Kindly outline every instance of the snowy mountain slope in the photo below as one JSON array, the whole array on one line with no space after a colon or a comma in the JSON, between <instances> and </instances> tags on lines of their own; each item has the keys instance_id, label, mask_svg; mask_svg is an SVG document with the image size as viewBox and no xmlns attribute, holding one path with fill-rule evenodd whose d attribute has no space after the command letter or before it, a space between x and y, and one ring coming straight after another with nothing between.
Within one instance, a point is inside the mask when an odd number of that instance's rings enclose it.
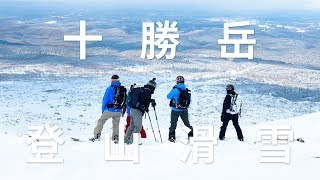
<instances>
[{"instance_id":1,"label":"snowy mountain slope","mask_svg":"<svg viewBox=\"0 0 320 180\"><path fill-rule=\"evenodd\" d=\"M104 93L105 89L109 84L109 75L105 78L92 78L58 77L46 79L39 80L21 81L5 81L0 83L2 87L0 91L2 95L0 99L2 106L0 113L2 119L0 125L1 132L24 134L26 126L30 125L46 123L56 123L60 125L66 133L73 134L85 133L90 136L97 120L101 113L101 100ZM219 119L221 111L223 99L225 95L225 84L234 83L238 91L242 96L244 101L243 108L243 116L241 119L242 124L250 125L255 123L296 116L309 113L315 112L320 110L319 98L317 91L307 89L303 90L297 90L293 88L262 84L250 81L235 81L227 79L200 78L187 80L186 83L192 91L192 103L190 109L190 119L192 124L205 124L216 125L221 123ZM154 95L157 102L157 111L159 118L159 122L162 127L169 127L170 109L166 96L174 84L174 77L166 75L145 73L139 73L129 76L130 75L120 74L123 84L128 87L133 81L141 85L145 84L152 77L157 77L158 87ZM111 123L106 123L106 129L111 128ZM143 123L148 126L148 122Z\"/></svg>"}]
</instances>

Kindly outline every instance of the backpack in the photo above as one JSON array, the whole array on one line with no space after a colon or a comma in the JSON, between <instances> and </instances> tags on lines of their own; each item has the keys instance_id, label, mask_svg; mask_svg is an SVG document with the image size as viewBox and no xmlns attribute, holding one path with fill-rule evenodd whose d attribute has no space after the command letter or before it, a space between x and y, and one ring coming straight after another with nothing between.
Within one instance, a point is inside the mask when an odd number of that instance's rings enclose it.
<instances>
[{"instance_id":1,"label":"backpack","mask_svg":"<svg viewBox=\"0 0 320 180\"><path fill-rule=\"evenodd\" d=\"M138 88L133 88L129 91L127 99L127 105L132 108L136 108L138 103L139 103L139 99L141 95L143 92L143 88L141 87L136 87Z\"/></svg>"},{"instance_id":2,"label":"backpack","mask_svg":"<svg viewBox=\"0 0 320 180\"><path fill-rule=\"evenodd\" d=\"M125 87L123 86L116 86L118 87L113 87L114 89L115 94L114 96L114 100L112 104L107 104L108 109L109 108L122 109L123 106L125 105L127 96L127 91Z\"/></svg>"},{"instance_id":3,"label":"backpack","mask_svg":"<svg viewBox=\"0 0 320 180\"><path fill-rule=\"evenodd\" d=\"M183 90L179 88L176 88L179 90L178 101L177 103L173 103L173 98L170 102L170 107L175 107L179 109L187 109L189 106L191 102L191 89L190 91L187 87L185 90Z\"/></svg>"},{"instance_id":4,"label":"backpack","mask_svg":"<svg viewBox=\"0 0 320 180\"><path fill-rule=\"evenodd\" d=\"M227 110L227 113L234 114L239 114L237 115L241 116L242 100L237 96L239 95L230 95L231 97L231 102L229 110Z\"/></svg>"}]
</instances>

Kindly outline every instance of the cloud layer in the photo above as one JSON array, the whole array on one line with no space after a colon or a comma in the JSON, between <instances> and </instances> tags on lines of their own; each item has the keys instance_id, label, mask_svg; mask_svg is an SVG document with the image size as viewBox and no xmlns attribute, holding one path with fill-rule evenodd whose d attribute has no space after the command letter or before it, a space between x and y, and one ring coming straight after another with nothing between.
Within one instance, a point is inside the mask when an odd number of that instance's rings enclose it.
<instances>
[{"instance_id":1,"label":"cloud layer","mask_svg":"<svg viewBox=\"0 0 320 180\"><path fill-rule=\"evenodd\" d=\"M2 0L2 3L6 4L25 3L40 4L45 5L54 4L52 5L61 4L75 6L91 7L92 6L110 8L114 7L121 8L143 8L154 9L158 8L183 9L188 10L188 8L193 9L201 9L208 10L212 9L217 10L295 10L295 9L299 10L320 9L320 4L319 0L258 0L213 0L203 0L199 1L189 0L174 0L176 1L168 0L117 0L119 1L111 0L91 0L89 4L87 0L70 0L68 1L60 0Z\"/></svg>"}]
</instances>

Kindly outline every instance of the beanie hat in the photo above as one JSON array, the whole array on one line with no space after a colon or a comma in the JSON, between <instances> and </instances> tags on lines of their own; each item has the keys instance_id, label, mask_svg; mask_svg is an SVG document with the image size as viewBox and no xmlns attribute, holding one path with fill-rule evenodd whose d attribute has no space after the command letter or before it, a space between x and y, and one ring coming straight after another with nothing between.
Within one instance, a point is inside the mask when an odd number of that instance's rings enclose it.
<instances>
[{"instance_id":1,"label":"beanie hat","mask_svg":"<svg viewBox=\"0 0 320 180\"><path fill-rule=\"evenodd\" d=\"M149 82L145 85L150 86L154 88L158 87L157 86L157 83L155 82L156 78L153 78L153 79L149 81Z\"/></svg>"},{"instance_id":2,"label":"beanie hat","mask_svg":"<svg viewBox=\"0 0 320 180\"><path fill-rule=\"evenodd\" d=\"M117 75L113 75L111 78L112 81L119 81L119 76Z\"/></svg>"}]
</instances>

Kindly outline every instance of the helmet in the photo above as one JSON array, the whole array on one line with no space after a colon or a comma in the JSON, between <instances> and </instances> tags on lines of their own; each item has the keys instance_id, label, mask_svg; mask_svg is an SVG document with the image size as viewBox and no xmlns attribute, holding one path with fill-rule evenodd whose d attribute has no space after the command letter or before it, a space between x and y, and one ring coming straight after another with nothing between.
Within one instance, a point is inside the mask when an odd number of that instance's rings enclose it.
<instances>
[{"instance_id":1,"label":"helmet","mask_svg":"<svg viewBox=\"0 0 320 180\"><path fill-rule=\"evenodd\" d=\"M234 86L232 84L228 84L226 88L226 90L234 90Z\"/></svg>"}]
</instances>

